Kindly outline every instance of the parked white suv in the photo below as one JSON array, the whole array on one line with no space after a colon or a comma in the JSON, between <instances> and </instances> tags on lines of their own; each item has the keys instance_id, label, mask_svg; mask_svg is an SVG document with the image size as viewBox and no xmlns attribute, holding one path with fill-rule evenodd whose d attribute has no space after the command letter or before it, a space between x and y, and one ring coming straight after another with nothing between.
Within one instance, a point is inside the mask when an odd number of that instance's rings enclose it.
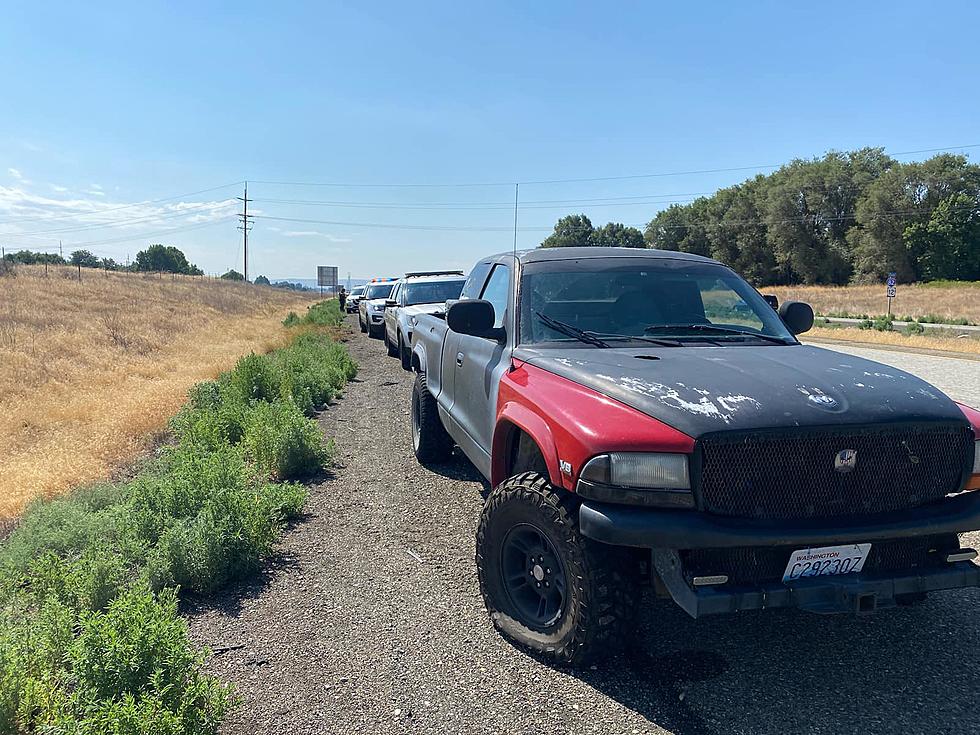
<instances>
[{"instance_id":1,"label":"parked white suv","mask_svg":"<svg viewBox=\"0 0 980 735\"><path fill-rule=\"evenodd\" d=\"M388 301L384 314L385 333L384 340L389 356L400 357L404 369L410 370L411 344L412 331L415 325L415 317L422 313L436 313L444 310L447 301L459 298L465 279L462 271L440 271L432 272L407 273L396 285Z\"/></svg>"},{"instance_id":2,"label":"parked white suv","mask_svg":"<svg viewBox=\"0 0 980 735\"><path fill-rule=\"evenodd\" d=\"M381 336L384 330L384 313L386 304L396 283L396 279L376 279L367 285L364 294L358 302L358 319L361 332L367 332L370 337L377 338Z\"/></svg>"}]
</instances>

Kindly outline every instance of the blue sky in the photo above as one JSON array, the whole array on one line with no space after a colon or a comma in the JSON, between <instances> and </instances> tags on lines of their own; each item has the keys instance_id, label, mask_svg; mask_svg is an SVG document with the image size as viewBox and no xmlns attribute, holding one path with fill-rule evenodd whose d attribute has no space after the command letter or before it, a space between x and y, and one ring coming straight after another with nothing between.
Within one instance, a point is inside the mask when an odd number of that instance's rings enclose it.
<instances>
[{"instance_id":1,"label":"blue sky","mask_svg":"<svg viewBox=\"0 0 980 735\"><path fill-rule=\"evenodd\" d=\"M241 240L232 215L245 178L257 217L250 239L250 276L313 277L316 264L334 264L358 278L440 266L469 268L480 255L512 247L513 186L443 186L757 167L749 170L522 186L519 246L535 246L563 213L585 212L597 225L612 220L641 226L670 201L685 201L794 158L873 144L894 152L980 144L980 61L975 49L980 6L974 2L924 3L457 3L46 3L7 3L0 26L0 68L5 69L0 110L0 243L9 248L84 247L122 261L152 241L174 244L210 273L241 266ZM259 182L330 182L341 186L300 186Z\"/></svg>"}]
</instances>

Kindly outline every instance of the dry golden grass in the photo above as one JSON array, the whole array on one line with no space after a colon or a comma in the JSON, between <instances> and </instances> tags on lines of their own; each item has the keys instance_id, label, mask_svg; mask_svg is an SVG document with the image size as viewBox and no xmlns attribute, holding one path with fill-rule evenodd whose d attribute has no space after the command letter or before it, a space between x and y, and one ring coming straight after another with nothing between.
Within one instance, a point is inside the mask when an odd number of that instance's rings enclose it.
<instances>
[{"instance_id":1,"label":"dry golden grass","mask_svg":"<svg viewBox=\"0 0 980 735\"><path fill-rule=\"evenodd\" d=\"M895 317L935 315L948 319L966 319L972 323L980 324L980 282L958 285L899 285L896 298L892 302L892 313ZM851 314L884 315L887 311L887 301L885 297L885 285L831 287L827 286L781 286L765 287L759 290L767 294L776 294L780 300L801 300L810 303L818 314L828 314L845 312Z\"/></svg>"},{"instance_id":2,"label":"dry golden grass","mask_svg":"<svg viewBox=\"0 0 980 735\"><path fill-rule=\"evenodd\" d=\"M927 335L912 335L908 336L896 331L882 332L874 330L862 330L855 328L827 328L815 327L800 337L803 342L812 337L822 340L852 342L916 349L935 350L946 352L980 355L980 339L972 338L958 338Z\"/></svg>"},{"instance_id":3,"label":"dry golden grass","mask_svg":"<svg viewBox=\"0 0 980 735\"><path fill-rule=\"evenodd\" d=\"M16 515L31 498L59 494L74 486L104 480L146 446L184 402L187 390L198 381L213 378L249 351L264 352L286 343L287 333L280 322L289 310L300 310L312 301L306 295L237 283L83 270L80 284L73 268L50 268L46 279L43 267L21 267L14 276L0 279L0 518Z\"/></svg>"}]
</instances>

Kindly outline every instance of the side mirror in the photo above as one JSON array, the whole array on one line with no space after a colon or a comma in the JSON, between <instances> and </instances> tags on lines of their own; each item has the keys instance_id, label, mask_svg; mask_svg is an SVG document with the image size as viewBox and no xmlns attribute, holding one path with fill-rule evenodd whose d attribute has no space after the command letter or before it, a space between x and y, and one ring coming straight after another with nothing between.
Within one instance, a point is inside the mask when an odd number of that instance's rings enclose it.
<instances>
[{"instance_id":1,"label":"side mirror","mask_svg":"<svg viewBox=\"0 0 980 735\"><path fill-rule=\"evenodd\" d=\"M385 302L385 308L388 308L395 307L398 305L396 300L391 299L387 299Z\"/></svg>"},{"instance_id":2,"label":"side mirror","mask_svg":"<svg viewBox=\"0 0 980 735\"><path fill-rule=\"evenodd\" d=\"M495 319L495 311L491 302L481 299L468 299L453 302L449 306L446 313L446 321L451 330L461 334L485 338L500 339L505 330L494 327Z\"/></svg>"},{"instance_id":3,"label":"side mirror","mask_svg":"<svg viewBox=\"0 0 980 735\"><path fill-rule=\"evenodd\" d=\"M797 335L807 332L812 328L814 321L814 313L811 306L805 302L789 301L784 303L779 307L778 312L783 321L793 334Z\"/></svg>"},{"instance_id":4,"label":"side mirror","mask_svg":"<svg viewBox=\"0 0 980 735\"><path fill-rule=\"evenodd\" d=\"M778 297L774 295L763 295L764 300L770 305L773 309L778 311L779 305Z\"/></svg>"}]
</instances>

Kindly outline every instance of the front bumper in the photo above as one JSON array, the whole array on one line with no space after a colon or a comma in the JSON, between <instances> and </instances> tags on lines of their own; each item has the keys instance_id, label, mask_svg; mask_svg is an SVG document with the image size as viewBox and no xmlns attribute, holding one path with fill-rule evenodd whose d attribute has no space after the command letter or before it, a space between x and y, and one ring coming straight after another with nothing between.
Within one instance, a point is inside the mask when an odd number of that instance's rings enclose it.
<instances>
[{"instance_id":1,"label":"front bumper","mask_svg":"<svg viewBox=\"0 0 980 735\"><path fill-rule=\"evenodd\" d=\"M894 605L898 596L924 594L932 591L980 586L980 567L968 561L890 572L870 572L804 579L786 583L778 581L728 583L717 586L694 587L679 551L699 549L734 549L746 547L776 547L787 550L852 543L880 542L980 530L980 493L975 491L928 506L873 517L841 520L832 525L816 522L768 522L717 516L701 512L642 508L585 501L580 507L579 522L582 535L607 544L651 549L653 568L675 602L692 616L781 607L796 607L820 613L865 612Z\"/></svg>"},{"instance_id":2,"label":"front bumper","mask_svg":"<svg viewBox=\"0 0 980 735\"><path fill-rule=\"evenodd\" d=\"M861 573L803 579L792 582L718 587L693 587L687 582L677 552L656 549L653 553L653 563L661 580L676 603L692 617L750 610L793 607L822 614L843 613L871 613L880 608L893 607L902 595L918 595L934 591L980 586L980 567L968 561L954 562L944 568L932 569L901 575L880 575Z\"/></svg>"},{"instance_id":3,"label":"front bumper","mask_svg":"<svg viewBox=\"0 0 980 735\"><path fill-rule=\"evenodd\" d=\"M980 529L980 491L974 491L920 508L861 518L838 520L833 526L818 522L773 522L718 516L696 511L651 509L586 501L581 505L579 513L580 530L586 536L604 543L621 546L675 549L720 548L751 546L793 546L802 547L964 532Z\"/></svg>"}]
</instances>

